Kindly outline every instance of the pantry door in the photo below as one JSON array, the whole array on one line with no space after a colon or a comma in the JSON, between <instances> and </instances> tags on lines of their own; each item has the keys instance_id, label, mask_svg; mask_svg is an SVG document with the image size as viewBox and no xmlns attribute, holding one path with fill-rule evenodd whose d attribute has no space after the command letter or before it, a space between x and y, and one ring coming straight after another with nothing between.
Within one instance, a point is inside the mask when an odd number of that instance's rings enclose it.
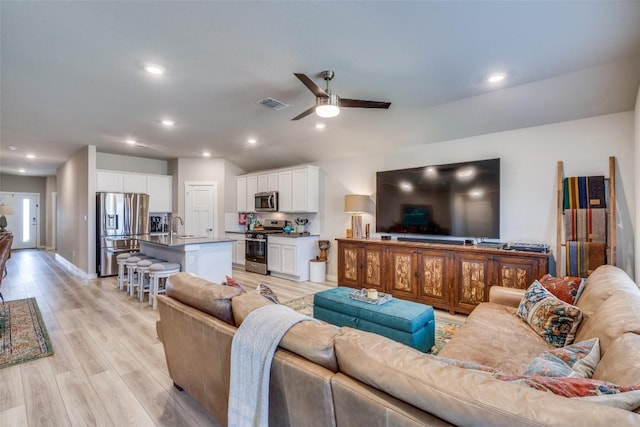
<instances>
[{"instance_id":1,"label":"pantry door","mask_svg":"<svg viewBox=\"0 0 640 427\"><path fill-rule=\"evenodd\" d=\"M0 195L0 204L10 205L12 210L13 214L9 215L5 215L7 222L7 230L12 232L14 237L13 240L12 249L18 249L37 248L39 244L39 222L40 214L39 209L40 195L37 193L16 193L2 192Z\"/></svg>"},{"instance_id":2,"label":"pantry door","mask_svg":"<svg viewBox=\"0 0 640 427\"><path fill-rule=\"evenodd\" d=\"M214 226L216 222L217 183L213 183L185 182L185 234L200 236L215 237L219 237L219 233Z\"/></svg>"}]
</instances>

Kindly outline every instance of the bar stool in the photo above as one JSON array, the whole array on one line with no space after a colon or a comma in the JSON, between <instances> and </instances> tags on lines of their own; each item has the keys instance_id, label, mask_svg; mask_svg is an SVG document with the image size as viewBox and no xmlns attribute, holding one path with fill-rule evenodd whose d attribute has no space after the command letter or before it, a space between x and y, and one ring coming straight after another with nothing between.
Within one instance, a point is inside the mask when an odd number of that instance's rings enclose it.
<instances>
[{"instance_id":1,"label":"bar stool","mask_svg":"<svg viewBox=\"0 0 640 427\"><path fill-rule=\"evenodd\" d=\"M136 278L135 267L138 262L144 259L148 259L152 257L143 254L139 254L134 256L131 256L124 261L125 276L125 280L128 293L130 297L134 296L133 290L136 285Z\"/></svg>"},{"instance_id":2,"label":"bar stool","mask_svg":"<svg viewBox=\"0 0 640 427\"><path fill-rule=\"evenodd\" d=\"M148 258L137 262L134 270L137 276L137 282L138 298L140 302L143 302L145 292L150 292L150 280L145 280L149 268L152 264L159 263L165 263L168 261L160 259Z\"/></svg>"},{"instance_id":3,"label":"bar stool","mask_svg":"<svg viewBox=\"0 0 640 427\"><path fill-rule=\"evenodd\" d=\"M128 276L127 278L128 271L125 267L125 262L129 257L136 256L145 255L139 252L129 252L123 253L117 255L116 259L118 267L118 286L119 290L123 290L125 287L125 282L128 281Z\"/></svg>"},{"instance_id":4,"label":"bar stool","mask_svg":"<svg viewBox=\"0 0 640 427\"><path fill-rule=\"evenodd\" d=\"M166 279L173 274L180 272L181 268L181 264L168 262L166 263L158 263L150 265L148 272L150 280L149 304L152 305L154 310L157 309L157 295L166 292ZM160 287L162 282L162 288Z\"/></svg>"}]
</instances>

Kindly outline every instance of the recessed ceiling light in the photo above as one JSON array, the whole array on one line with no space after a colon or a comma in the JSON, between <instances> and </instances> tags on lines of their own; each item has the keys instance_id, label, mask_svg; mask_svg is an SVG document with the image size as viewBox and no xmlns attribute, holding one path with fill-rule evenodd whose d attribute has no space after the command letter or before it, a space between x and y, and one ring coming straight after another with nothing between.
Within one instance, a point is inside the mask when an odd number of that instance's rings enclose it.
<instances>
[{"instance_id":1,"label":"recessed ceiling light","mask_svg":"<svg viewBox=\"0 0 640 427\"><path fill-rule=\"evenodd\" d=\"M206 151L202 153L202 156L205 157L210 157L211 155L211 153Z\"/></svg>"},{"instance_id":2,"label":"recessed ceiling light","mask_svg":"<svg viewBox=\"0 0 640 427\"><path fill-rule=\"evenodd\" d=\"M166 127L172 127L175 125L175 121L171 119L166 118L161 120L161 124Z\"/></svg>"},{"instance_id":3,"label":"recessed ceiling light","mask_svg":"<svg viewBox=\"0 0 640 427\"><path fill-rule=\"evenodd\" d=\"M9 150L14 151L18 150L17 149L17 147L12 145L8 146Z\"/></svg>"},{"instance_id":4,"label":"recessed ceiling light","mask_svg":"<svg viewBox=\"0 0 640 427\"><path fill-rule=\"evenodd\" d=\"M315 126L316 129L322 129L326 128L326 124L322 123L317 123Z\"/></svg>"},{"instance_id":5,"label":"recessed ceiling light","mask_svg":"<svg viewBox=\"0 0 640 427\"><path fill-rule=\"evenodd\" d=\"M26 173L26 169L22 168L20 168L19 171L21 173Z\"/></svg>"},{"instance_id":6,"label":"recessed ceiling light","mask_svg":"<svg viewBox=\"0 0 640 427\"><path fill-rule=\"evenodd\" d=\"M155 75L163 75L165 72L165 68L159 65L155 64L146 64L145 63L144 68L148 73Z\"/></svg>"},{"instance_id":7,"label":"recessed ceiling light","mask_svg":"<svg viewBox=\"0 0 640 427\"><path fill-rule=\"evenodd\" d=\"M250 144L255 144L257 143L257 139L253 138L249 138L247 142Z\"/></svg>"},{"instance_id":8,"label":"recessed ceiling light","mask_svg":"<svg viewBox=\"0 0 640 427\"><path fill-rule=\"evenodd\" d=\"M506 78L506 74L504 73L495 73L488 76L487 80L490 83L498 83L502 81Z\"/></svg>"},{"instance_id":9,"label":"recessed ceiling light","mask_svg":"<svg viewBox=\"0 0 640 427\"><path fill-rule=\"evenodd\" d=\"M137 143L137 141L135 139L129 138L125 140L126 143L130 145L136 145Z\"/></svg>"},{"instance_id":10,"label":"recessed ceiling light","mask_svg":"<svg viewBox=\"0 0 640 427\"><path fill-rule=\"evenodd\" d=\"M26 157L30 159L34 159L37 157L33 154L27 154Z\"/></svg>"}]
</instances>

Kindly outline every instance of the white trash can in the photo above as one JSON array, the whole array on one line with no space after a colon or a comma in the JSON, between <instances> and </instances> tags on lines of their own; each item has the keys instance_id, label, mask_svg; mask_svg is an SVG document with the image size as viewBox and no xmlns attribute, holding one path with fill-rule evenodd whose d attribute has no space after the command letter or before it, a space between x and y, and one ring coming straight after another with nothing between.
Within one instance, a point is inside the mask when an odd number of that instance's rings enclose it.
<instances>
[{"instance_id":1,"label":"white trash can","mask_svg":"<svg viewBox=\"0 0 640 427\"><path fill-rule=\"evenodd\" d=\"M327 261L325 260L314 259L310 261L310 281L316 283L321 283L325 282L326 274L326 267Z\"/></svg>"}]
</instances>

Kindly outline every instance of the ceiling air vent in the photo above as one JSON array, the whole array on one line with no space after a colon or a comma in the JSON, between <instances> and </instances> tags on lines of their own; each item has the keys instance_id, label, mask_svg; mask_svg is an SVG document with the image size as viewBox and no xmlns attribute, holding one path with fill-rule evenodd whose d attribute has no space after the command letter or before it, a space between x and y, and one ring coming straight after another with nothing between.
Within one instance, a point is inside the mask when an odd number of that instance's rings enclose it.
<instances>
[{"instance_id":1,"label":"ceiling air vent","mask_svg":"<svg viewBox=\"0 0 640 427\"><path fill-rule=\"evenodd\" d=\"M270 97L268 97L258 101L258 104L262 105L266 107L275 111L276 111L289 107L289 105L277 100Z\"/></svg>"}]
</instances>

